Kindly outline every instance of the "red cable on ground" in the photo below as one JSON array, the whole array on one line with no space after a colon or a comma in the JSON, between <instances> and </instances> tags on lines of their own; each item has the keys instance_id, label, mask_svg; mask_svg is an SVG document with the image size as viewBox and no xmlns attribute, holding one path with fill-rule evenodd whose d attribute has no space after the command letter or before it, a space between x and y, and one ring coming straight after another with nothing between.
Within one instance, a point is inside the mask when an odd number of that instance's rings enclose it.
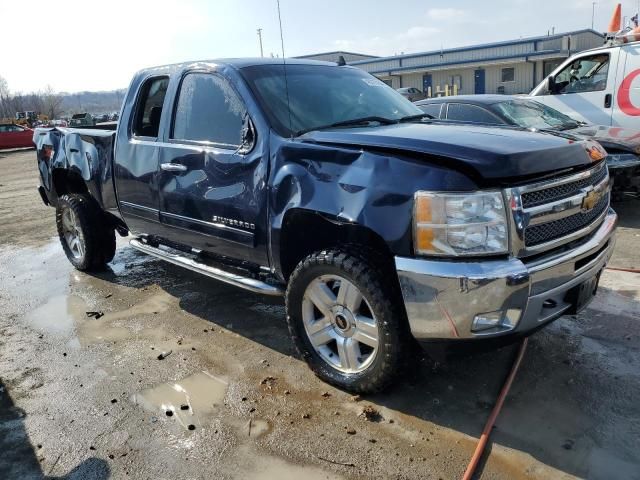
<instances>
[{"instance_id":1,"label":"red cable on ground","mask_svg":"<svg viewBox=\"0 0 640 480\"><path fill-rule=\"evenodd\" d=\"M481 458L487 443L494 424L499 414L523 358L528 341L526 337L522 342L510 372L503 386L492 411L486 423L470 462L465 471L463 476L463 480L471 480L477 466Z\"/></svg>"},{"instance_id":2,"label":"red cable on ground","mask_svg":"<svg viewBox=\"0 0 640 480\"><path fill-rule=\"evenodd\" d=\"M471 480L474 473L481 458L496 420L499 414L524 356L528 340L526 337L521 344L517 355L510 372L503 386L492 411L486 423L473 455L463 475L463 480ZM620 271L634 273L640 273L640 269L611 267L605 267L609 270Z\"/></svg>"},{"instance_id":3,"label":"red cable on ground","mask_svg":"<svg viewBox=\"0 0 640 480\"><path fill-rule=\"evenodd\" d=\"M608 270L620 271L624 272L635 273L640 273L640 269L627 268L613 267L604 267Z\"/></svg>"}]
</instances>

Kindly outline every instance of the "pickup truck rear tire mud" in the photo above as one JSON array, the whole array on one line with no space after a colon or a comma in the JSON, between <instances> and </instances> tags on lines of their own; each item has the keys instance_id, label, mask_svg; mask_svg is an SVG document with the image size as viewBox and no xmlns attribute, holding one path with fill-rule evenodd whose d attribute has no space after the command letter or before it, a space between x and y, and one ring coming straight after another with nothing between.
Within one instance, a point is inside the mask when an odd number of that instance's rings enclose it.
<instances>
[{"instance_id":1,"label":"pickup truck rear tire mud","mask_svg":"<svg viewBox=\"0 0 640 480\"><path fill-rule=\"evenodd\" d=\"M87 195L81 194L69 194L61 196L56 211L56 223L59 236L63 249L67 257L76 269L83 271L101 270L112 260L115 254L115 230L105 224L102 212L93 199Z\"/></svg>"},{"instance_id":2,"label":"pickup truck rear tire mud","mask_svg":"<svg viewBox=\"0 0 640 480\"><path fill-rule=\"evenodd\" d=\"M389 283L382 267L373 254L362 254L350 249L324 250L311 254L298 264L291 276L286 294L287 322L292 339L301 355L317 376L329 383L355 393L369 393L382 390L397 378L404 351L410 350L410 336L404 315L395 296L396 289Z\"/></svg>"}]
</instances>

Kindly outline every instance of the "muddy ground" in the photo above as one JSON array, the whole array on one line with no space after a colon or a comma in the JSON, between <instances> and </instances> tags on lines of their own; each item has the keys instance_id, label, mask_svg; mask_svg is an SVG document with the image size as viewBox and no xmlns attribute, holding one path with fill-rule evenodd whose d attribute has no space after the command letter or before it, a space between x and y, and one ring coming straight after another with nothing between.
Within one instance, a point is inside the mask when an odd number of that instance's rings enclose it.
<instances>
[{"instance_id":1,"label":"muddy ground","mask_svg":"<svg viewBox=\"0 0 640 480\"><path fill-rule=\"evenodd\" d=\"M389 392L357 399L316 379L294 352L287 335L282 301L266 299L204 278L136 252L122 239L110 271L92 275L76 272L66 260L55 235L53 210L42 205L35 189L38 181L33 151L0 154L0 474L1 479L61 478L218 479L460 479L516 351L515 347L439 362L417 357L411 371ZM525 359L495 429L477 479L548 478L640 479L640 275L608 271L603 275L600 293L589 309L577 317L564 317L531 338ZM613 265L640 267L640 201L630 201L618 206L622 222ZM361 412L370 405L379 414L367 419Z\"/></svg>"}]
</instances>

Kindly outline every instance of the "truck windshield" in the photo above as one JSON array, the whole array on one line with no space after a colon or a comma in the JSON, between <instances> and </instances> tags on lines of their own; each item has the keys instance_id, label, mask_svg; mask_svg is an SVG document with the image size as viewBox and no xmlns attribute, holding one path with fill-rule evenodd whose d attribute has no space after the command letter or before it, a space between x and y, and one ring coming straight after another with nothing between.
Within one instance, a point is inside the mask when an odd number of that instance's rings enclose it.
<instances>
[{"instance_id":1,"label":"truck windshield","mask_svg":"<svg viewBox=\"0 0 640 480\"><path fill-rule=\"evenodd\" d=\"M274 129L282 136L295 136L308 131L342 123L344 127L362 125L359 121L383 124L393 123L405 117L425 115L421 110L380 80L356 68L318 65L286 65L286 84L283 64L243 67L241 73L258 99ZM287 104L287 89L290 108Z\"/></svg>"},{"instance_id":2,"label":"truck windshield","mask_svg":"<svg viewBox=\"0 0 640 480\"><path fill-rule=\"evenodd\" d=\"M575 128L581 125L581 123L558 111L543 104L534 101L522 100L513 100L495 103L492 108L501 116L506 118L513 124L526 128L563 130Z\"/></svg>"}]
</instances>

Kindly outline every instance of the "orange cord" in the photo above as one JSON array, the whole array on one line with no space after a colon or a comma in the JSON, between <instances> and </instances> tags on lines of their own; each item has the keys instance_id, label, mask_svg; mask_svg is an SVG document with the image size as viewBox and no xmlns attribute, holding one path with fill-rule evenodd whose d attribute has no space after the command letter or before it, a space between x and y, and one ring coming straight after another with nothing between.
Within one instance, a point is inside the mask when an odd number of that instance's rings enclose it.
<instances>
[{"instance_id":1,"label":"orange cord","mask_svg":"<svg viewBox=\"0 0 640 480\"><path fill-rule=\"evenodd\" d=\"M524 355L528 341L526 337L521 344L516 358L513 364L510 372L504 384L492 411L486 423L473 455L464 473L463 480L471 480L474 473L481 458L496 420L500 412L520 365ZM609 270L620 271L634 273L640 273L640 269L608 267L605 268Z\"/></svg>"},{"instance_id":2,"label":"orange cord","mask_svg":"<svg viewBox=\"0 0 640 480\"><path fill-rule=\"evenodd\" d=\"M504 384L492 411L486 423L470 462L465 471L463 476L463 480L471 480L472 477L485 449L490 434L508 393L524 355L529 338L525 338L521 344L517 355L510 372Z\"/></svg>"},{"instance_id":3,"label":"orange cord","mask_svg":"<svg viewBox=\"0 0 640 480\"><path fill-rule=\"evenodd\" d=\"M618 271L633 273L640 273L640 269L627 268L613 267L606 267L607 270L611 270Z\"/></svg>"}]
</instances>

